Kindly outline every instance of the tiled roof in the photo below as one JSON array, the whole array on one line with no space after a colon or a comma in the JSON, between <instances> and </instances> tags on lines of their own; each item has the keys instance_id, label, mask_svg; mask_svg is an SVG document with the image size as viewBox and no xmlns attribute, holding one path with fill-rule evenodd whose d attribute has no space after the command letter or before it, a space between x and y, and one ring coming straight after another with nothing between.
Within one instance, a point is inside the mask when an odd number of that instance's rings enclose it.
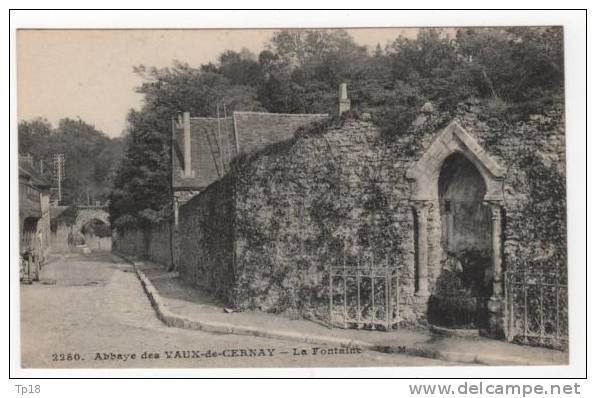
<instances>
[{"instance_id":1,"label":"tiled roof","mask_svg":"<svg viewBox=\"0 0 596 398\"><path fill-rule=\"evenodd\" d=\"M194 174L188 177L183 177L184 153L184 136L182 128L176 128L174 133L173 158L173 188L202 189L209 185L223 176L229 169L230 162L239 153L251 154L264 148L269 145L291 139L298 128L316 121L326 118L327 114L283 114L252 112L234 112L232 117L222 118L209 118L191 117L191 167Z\"/></svg>"},{"instance_id":2,"label":"tiled roof","mask_svg":"<svg viewBox=\"0 0 596 398\"><path fill-rule=\"evenodd\" d=\"M19 176L23 177L29 181L29 184L41 189L45 189L50 187L51 183L36 170L34 168L28 161L24 161L19 158Z\"/></svg>"},{"instance_id":3,"label":"tiled roof","mask_svg":"<svg viewBox=\"0 0 596 398\"><path fill-rule=\"evenodd\" d=\"M233 117L238 139L239 148L242 153L253 153L269 145L284 141L292 138L296 130L300 127L322 119L327 118L327 114L283 114L251 112L234 112Z\"/></svg>"},{"instance_id":4,"label":"tiled roof","mask_svg":"<svg viewBox=\"0 0 596 398\"><path fill-rule=\"evenodd\" d=\"M184 155L184 134L182 129L176 129L173 144L173 186L177 188L186 188L197 189L206 187L225 174L231 160L236 154L236 150L232 118L194 118L190 118L191 131L191 168L194 172L192 177L183 177Z\"/></svg>"}]
</instances>

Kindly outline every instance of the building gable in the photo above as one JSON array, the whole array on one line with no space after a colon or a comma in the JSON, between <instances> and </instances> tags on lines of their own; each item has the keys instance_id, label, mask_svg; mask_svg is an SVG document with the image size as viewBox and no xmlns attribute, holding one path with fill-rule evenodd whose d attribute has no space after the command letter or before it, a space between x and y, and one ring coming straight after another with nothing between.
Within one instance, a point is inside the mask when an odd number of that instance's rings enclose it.
<instances>
[{"instance_id":1,"label":"building gable","mask_svg":"<svg viewBox=\"0 0 596 398\"><path fill-rule=\"evenodd\" d=\"M172 181L174 189L201 190L222 177L229 171L232 160L239 154L252 154L272 144L291 139L297 129L312 122L325 119L327 114L283 114L252 112L234 112L232 117L218 118L194 117L184 116L189 119L190 135L190 152L185 151L184 121L174 122L173 127L172 160L173 172ZM184 159L186 153L190 153L190 170L184 171L185 163Z\"/></svg>"}]
</instances>

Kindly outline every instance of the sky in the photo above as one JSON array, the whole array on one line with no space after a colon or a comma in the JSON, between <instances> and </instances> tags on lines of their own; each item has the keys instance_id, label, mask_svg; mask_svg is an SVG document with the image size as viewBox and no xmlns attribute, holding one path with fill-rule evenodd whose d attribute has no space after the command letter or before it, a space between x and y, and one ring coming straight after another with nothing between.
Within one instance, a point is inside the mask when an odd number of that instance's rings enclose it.
<instances>
[{"instance_id":1,"label":"sky","mask_svg":"<svg viewBox=\"0 0 596 398\"><path fill-rule=\"evenodd\" d=\"M196 30L18 30L17 35L17 111L19 120L27 120L37 117L44 117L54 125L62 118L80 118L112 137L120 136L126 125L126 115L131 108L138 109L142 103L142 96L134 92L136 87L140 85L142 79L133 72L133 67L140 65L160 67L170 66L176 60L195 66L210 62L215 62L219 54L226 50L239 50L246 48L257 54L263 49L275 30ZM374 47L379 43L383 46L400 35L415 38L418 28L385 28L363 29L346 29L358 44Z\"/></svg>"}]
</instances>

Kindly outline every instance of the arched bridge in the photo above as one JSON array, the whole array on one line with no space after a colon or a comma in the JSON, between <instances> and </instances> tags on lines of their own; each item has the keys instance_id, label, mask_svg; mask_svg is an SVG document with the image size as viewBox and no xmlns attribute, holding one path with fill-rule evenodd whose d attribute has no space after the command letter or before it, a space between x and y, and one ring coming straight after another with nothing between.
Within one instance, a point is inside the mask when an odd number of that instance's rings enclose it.
<instances>
[{"instance_id":1,"label":"arched bridge","mask_svg":"<svg viewBox=\"0 0 596 398\"><path fill-rule=\"evenodd\" d=\"M109 218L109 214L107 210L107 206L87 206L79 205L77 207L76 220L73 226L73 231L80 231L85 224L94 219L99 220L103 222L107 225L110 225Z\"/></svg>"}]
</instances>

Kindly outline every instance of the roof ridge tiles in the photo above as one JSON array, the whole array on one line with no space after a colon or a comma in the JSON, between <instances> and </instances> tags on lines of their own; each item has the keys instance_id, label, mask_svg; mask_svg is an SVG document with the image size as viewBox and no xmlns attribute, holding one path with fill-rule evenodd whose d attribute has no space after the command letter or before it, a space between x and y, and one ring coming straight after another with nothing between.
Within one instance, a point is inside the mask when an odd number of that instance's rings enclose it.
<instances>
[{"instance_id":1,"label":"roof ridge tiles","mask_svg":"<svg viewBox=\"0 0 596 398\"><path fill-rule=\"evenodd\" d=\"M263 115L282 116L287 116L310 117L314 116L323 117L327 117L330 115L327 113L280 113L266 112L244 111L233 111L233 114ZM221 117L197 116L191 116L190 119L193 120L220 120L231 119L232 116Z\"/></svg>"},{"instance_id":2,"label":"roof ridge tiles","mask_svg":"<svg viewBox=\"0 0 596 398\"><path fill-rule=\"evenodd\" d=\"M233 118L231 116L223 117L209 117L195 116L191 116L190 119L193 120L222 120L229 119Z\"/></svg>"},{"instance_id":3,"label":"roof ridge tiles","mask_svg":"<svg viewBox=\"0 0 596 398\"><path fill-rule=\"evenodd\" d=\"M299 116L301 117L324 116L326 117L330 115L327 113L318 113L320 114L312 113L278 113L266 112L244 111L233 111L233 114L247 114L264 115L285 116Z\"/></svg>"}]
</instances>

